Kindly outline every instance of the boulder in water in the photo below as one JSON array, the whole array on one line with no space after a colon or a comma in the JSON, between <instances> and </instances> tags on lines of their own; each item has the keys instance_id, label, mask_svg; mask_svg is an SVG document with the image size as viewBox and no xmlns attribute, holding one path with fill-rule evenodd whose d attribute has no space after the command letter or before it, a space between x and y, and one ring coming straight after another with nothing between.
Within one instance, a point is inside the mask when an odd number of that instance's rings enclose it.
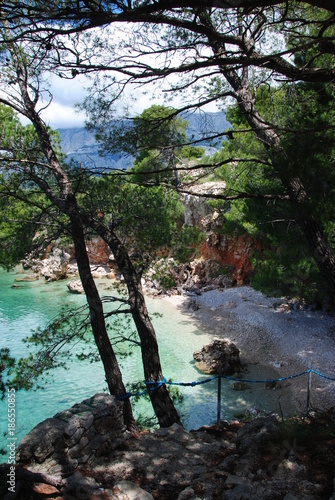
<instances>
[{"instance_id":1,"label":"boulder in water","mask_svg":"<svg viewBox=\"0 0 335 500\"><path fill-rule=\"evenodd\" d=\"M72 293L76 294L80 294L84 292L82 284L80 280L74 280L67 283L68 290Z\"/></svg>"},{"instance_id":2,"label":"boulder in water","mask_svg":"<svg viewBox=\"0 0 335 500\"><path fill-rule=\"evenodd\" d=\"M239 350L234 343L226 339L214 338L210 344L203 346L200 350L193 353L193 356L196 362L196 367L201 371L206 372L204 373L223 374L230 375L241 370L242 369L239 357Z\"/></svg>"}]
</instances>

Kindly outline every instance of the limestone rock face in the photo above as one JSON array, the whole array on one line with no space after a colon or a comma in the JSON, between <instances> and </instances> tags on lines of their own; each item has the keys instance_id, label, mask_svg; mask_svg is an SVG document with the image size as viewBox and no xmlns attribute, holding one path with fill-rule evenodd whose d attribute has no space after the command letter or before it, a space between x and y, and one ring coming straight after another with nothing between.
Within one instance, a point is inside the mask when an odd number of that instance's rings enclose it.
<instances>
[{"instance_id":1,"label":"limestone rock face","mask_svg":"<svg viewBox=\"0 0 335 500\"><path fill-rule=\"evenodd\" d=\"M217 181L213 182L206 182L186 187L188 194L183 194L181 199L184 206L185 206L184 221L185 225L203 225L206 217L212 213L212 209L208 203L199 195L206 193L215 194L222 194L226 189L226 183L223 181Z\"/></svg>"},{"instance_id":2,"label":"limestone rock face","mask_svg":"<svg viewBox=\"0 0 335 500\"><path fill-rule=\"evenodd\" d=\"M52 255L46 260L42 261L44 265L41 270L41 274L45 277L46 280L51 281L55 281L66 278L69 264L70 260L70 255L60 249L54 249Z\"/></svg>"},{"instance_id":3,"label":"limestone rock face","mask_svg":"<svg viewBox=\"0 0 335 500\"><path fill-rule=\"evenodd\" d=\"M211 343L204 346L200 350L193 353L193 356L196 362L196 367L202 372L214 374L223 374L230 375L241 370L241 365L239 357L239 350L234 343L226 339L214 338Z\"/></svg>"},{"instance_id":4,"label":"limestone rock face","mask_svg":"<svg viewBox=\"0 0 335 500\"><path fill-rule=\"evenodd\" d=\"M70 255L61 249L55 247L52 252L48 258L42 260L36 259L32 259L29 257L22 262L24 269L31 269L42 276L48 281L55 281L66 278L71 257Z\"/></svg>"}]
</instances>

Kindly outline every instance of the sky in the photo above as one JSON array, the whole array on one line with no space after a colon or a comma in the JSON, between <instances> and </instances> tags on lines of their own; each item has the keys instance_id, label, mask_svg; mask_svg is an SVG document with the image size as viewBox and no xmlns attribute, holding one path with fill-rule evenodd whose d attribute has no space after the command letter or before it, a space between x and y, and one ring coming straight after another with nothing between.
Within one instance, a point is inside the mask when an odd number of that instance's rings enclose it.
<instances>
[{"instance_id":1,"label":"sky","mask_svg":"<svg viewBox=\"0 0 335 500\"><path fill-rule=\"evenodd\" d=\"M55 129L59 129L81 127L85 127L85 113L77 109L76 105L83 102L87 94L87 88L89 84L84 76L78 76L74 79L68 80L53 75L50 85L50 91L53 97L51 103L42 111L41 115L46 124ZM131 100L128 95L128 104L130 108L132 116L138 115L145 109L154 104L164 104L164 99L163 92L159 93L156 87L155 92L155 97L146 87L146 94L142 93L139 88L136 91L136 100ZM119 116L124 115L124 107L127 97L125 93L124 101L119 103ZM215 104L204 108L205 111L210 112L219 111ZM167 105L178 107L181 103L172 101ZM23 118L22 123L27 124Z\"/></svg>"},{"instance_id":2,"label":"sky","mask_svg":"<svg viewBox=\"0 0 335 500\"><path fill-rule=\"evenodd\" d=\"M84 75L78 75L76 78L69 80L53 75L51 78L51 86L50 90L53 97L52 102L42 111L42 118L52 129L81 127L85 126L85 112L76 110L76 105L83 102L87 93L85 90L91 83ZM164 104L164 93L157 87L151 92L146 86L146 94L142 93L140 88L132 89L136 96L134 101L129 99L131 90L126 90L125 99L127 99L127 95L132 116L136 116L153 104ZM116 43L121 42L127 37L132 41L134 27L130 25L120 27L111 26L105 29L105 36L108 35L108 40L112 40ZM173 55L173 61L175 67L182 63L185 55L183 51L180 56L176 54ZM140 62L150 66L152 62L152 55L141 56ZM214 112L220 109L214 104L204 108L204 111L210 112ZM171 101L168 105L177 108L181 105L179 97L174 97L179 101ZM177 75L170 75L168 78L172 84L179 80ZM124 116L123 103L120 103L118 116ZM157 54L154 61L155 66L159 66L160 60ZM279 35L277 42L281 48L283 43L282 39ZM166 64L165 55L163 54L162 64ZM194 96L190 95L187 97L191 100ZM68 43L67 38L62 41ZM168 88L169 80L165 88ZM101 29L96 30L99 34ZM273 44L272 38L270 43ZM80 48L80 44L76 49ZM162 85L165 85L164 80Z\"/></svg>"},{"instance_id":3,"label":"sky","mask_svg":"<svg viewBox=\"0 0 335 500\"><path fill-rule=\"evenodd\" d=\"M76 104L82 102L85 96L84 81L80 81L79 78L74 80L67 80L57 77L53 77L49 91L52 93L52 101L46 108L41 111L41 116L45 123L54 129L63 128L68 128L81 127L85 126L85 113L76 111ZM21 117L21 123L25 125L30 122L25 118ZM39 107L43 107L46 103L42 101Z\"/></svg>"},{"instance_id":4,"label":"sky","mask_svg":"<svg viewBox=\"0 0 335 500\"><path fill-rule=\"evenodd\" d=\"M82 103L87 93L85 88L88 84L83 77L77 77L72 80L68 80L57 77L53 77L50 90L53 97L52 101L48 107L42 111L42 117L45 122L54 129L66 128L85 127L85 112L77 110L76 105ZM131 111L133 115L139 114L145 109L149 107L153 104L164 104L163 95L154 97L149 94L142 94L138 89L136 100L131 102ZM122 115L122 103L120 103L119 110L120 115Z\"/></svg>"},{"instance_id":5,"label":"sky","mask_svg":"<svg viewBox=\"0 0 335 500\"><path fill-rule=\"evenodd\" d=\"M52 100L50 104L41 111L42 120L53 129L61 129L81 127L85 127L85 120L86 116L84 111L78 111L77 105L83 102L87 94L88 82L82 77L77 77L71 80L64 79L59 77L53 76L50 85L50 92L52 96ZM131 109L132 115L138 115L145 109L149 107L153 104L164 104L163 95L160 100L159 96L154 99L152 95L148 94L143 94L138 91L136 100L131 102ZM119 116L124 115L123 107L125 102L119 104ZM25 118L21 117L21 123L25 125L30 122ZM42 101L40 107L42 108L47 104Z\"/></svg>"}]
</instances>

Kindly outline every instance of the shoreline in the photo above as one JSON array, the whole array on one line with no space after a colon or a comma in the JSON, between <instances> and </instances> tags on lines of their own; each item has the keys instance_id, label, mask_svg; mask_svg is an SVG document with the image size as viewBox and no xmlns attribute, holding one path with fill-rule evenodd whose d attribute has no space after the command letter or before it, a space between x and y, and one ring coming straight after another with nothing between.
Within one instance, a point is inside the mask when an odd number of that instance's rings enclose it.
<instances>
[{"instance_id":1,"label":"shoreline","mask_svg":"<svg viewBox=\"0 0 335 500\"><path fill-rule=\"evenodd\" d=\"M335 378L335 319L325 313L300 309L294 310L285 299L269 298L247 286L226 289L206 291L197 296L171 296L166 298L197 322L202 329L211 330L218 338L226 338L235 343L240 352L241 363L247 367L247 373L242 374L241 378L256 380L286 378L312 369L331 378ZM263 383L252 388L260 393L259 398L267 406L275 405L285 416L292 416L306 412L308 392L308 375L306 374L276 384L275 388L265 390ZM311 376L310 409L324 409L335 406L335 382L313 374Z\"/></svg>"},{"instance_id":2,"label":"shoreline","mask_svg":"<svg viewBox=\"0 0 335 500\"><path fill-rule=\"evenodd\" d=\"M239 374L238 378L257 380L274 379L293 376L309 369L313 369L331 378L335 378L335 319L323 312L293 308L285 299L268 297L248 286L203 291L198 295L151 295L150 289L145 290L145 295L153 299L168 301L198 325L199 329L220 338L226 338L235 343L240 352L241 363L246 367L246 373ZM250 390L237 392L237 397L243 401L242 408L250 393L254 392L253 396L258 402L258 407L276 408L276 413L283 413L286 417L296 413L301 414L306 411L308 376L303 376L278 383L273 390L264 390L264 384L250 384ZM324 409L335 405L335 382L312 374L311 408ZM106 276L99 276L101 283L106 283Z\"/></svg>"}]
</instances>

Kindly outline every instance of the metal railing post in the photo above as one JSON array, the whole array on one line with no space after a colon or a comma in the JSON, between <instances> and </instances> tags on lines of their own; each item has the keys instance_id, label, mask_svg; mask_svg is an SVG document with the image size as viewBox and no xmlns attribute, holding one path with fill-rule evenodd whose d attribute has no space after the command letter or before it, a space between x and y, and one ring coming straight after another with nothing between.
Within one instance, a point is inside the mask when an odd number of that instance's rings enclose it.
<instances>
[{"instance_id":1,"label":"metal railing post","mask_svg":"<svg viewBox=\"0 0 335 500\"><path fill-rule=\"evenodd\" d=\"M220 424L221 410L221 376L218 376L218 384L217 401L217 422L218 426Z\"/></svg>"},{"instance_id":2,"label":"metal railing post","mask_svg":"<svg viewBox=\"0 0 335 500\"><path fill-rule=\"evenodd\" d=\"M307 393L306 410L306 416L308 415L310 404L311 386L312 370L309 369L308 372L308 382Z\"/></svg>"}]
</instances>

